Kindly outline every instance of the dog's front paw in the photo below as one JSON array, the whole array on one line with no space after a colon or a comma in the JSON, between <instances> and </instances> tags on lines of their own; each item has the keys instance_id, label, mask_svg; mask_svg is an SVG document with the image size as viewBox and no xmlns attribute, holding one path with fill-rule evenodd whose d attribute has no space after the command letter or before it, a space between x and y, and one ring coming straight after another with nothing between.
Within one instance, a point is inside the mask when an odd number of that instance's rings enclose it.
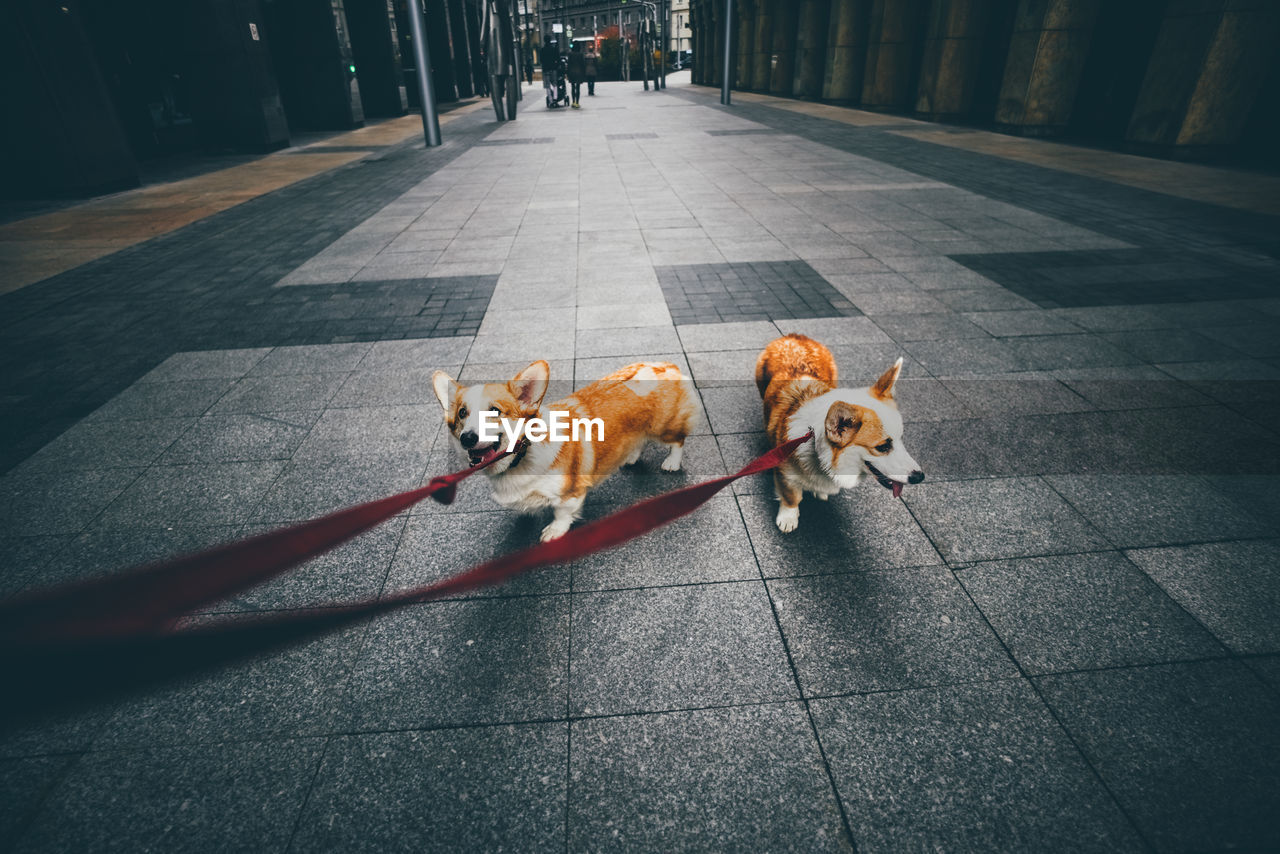
<instances>
[{"instance_id":1,"label":"dog's front paw","mask_svg":"<svg viewBox=\"0 0 1280 854\"><path fill-rule=\"evenodd\" d=\"M540 538L542 542L547 542L558 538L566 534L571 526L571 522L566 522L552 521L543 530Z\"/></svg>"},{"instance_id":2,"label":"dog's front paw","mask_svg":"<svg viewBox=\"0 0 1280 854\"><path fill-rule=\"evenodd\" d=\"M818 500L823 501L827 501L829 497L829 493L813 493L813 496Z\"/></svg>"},{"instance_id":3,"label":"dog's front paw","mask_svg":"<svg viewBox=\"0 0 1280 854\"><path fill-rule=\"evenodd\" d=\"M798 527L799 517L798 506L792 507L781 506L779 510L776 519L777 526L782 533L789 533L793 531Z\"/></svg>"}]
</instances>

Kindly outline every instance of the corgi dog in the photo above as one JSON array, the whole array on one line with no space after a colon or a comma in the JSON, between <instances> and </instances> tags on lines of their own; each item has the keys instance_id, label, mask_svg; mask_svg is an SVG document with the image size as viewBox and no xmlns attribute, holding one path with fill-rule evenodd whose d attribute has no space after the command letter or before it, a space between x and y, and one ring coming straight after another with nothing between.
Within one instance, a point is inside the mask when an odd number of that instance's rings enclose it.
<instances>
[{"instance_id":1,"label":"corgi dog","mask_svg":"<svg viewBox=\"0 0 1280 854\"><path fill-rule=\"evenodd\" d=\"M775 523L783 533L794 531L799 523L799 504L806 490L822 501L845 488L852 488L868 473L897 498L905 485L922 483L925 474L903 445L903 421L892 392L903 367L901 357L872 386L861 389L837 388L837 367L828 348L805 336L793 333L770 342L757 359L754 378L762 398L767 432L775 447L812 430L815 441L801 445L791 457L774 471L775 494L780 504Z\"/></svg>"},{"instance_id":2,"label":"corgi dog","mask_svg":"<svg viewBox=\"0 0 1280 854\"><path fill-rule=\"evenodd\" d=\"M512 453L485 469L496 502L519 512L533 513L550 506L555 514L540 536L544 542L564 535L579 516L587 491L622 466L637 462L648 442L661 443L670 449L660 468L673 472L681 469L684 442L694 427L698 411L689 379L670 363L638 363L626 366L550 405L542 405L549 381L549 364L540 360L530 364L509 381L464 387L440 370L433 375L433 389L441 405L451 437L473 465L493 459L504 449L502 441L482 443L482 415L490 422L495 414L507 426L566 413L573 419L599 420L601 429L575 433L571 440L538 439L530 428Z\"/></svg>"}]
</instances>

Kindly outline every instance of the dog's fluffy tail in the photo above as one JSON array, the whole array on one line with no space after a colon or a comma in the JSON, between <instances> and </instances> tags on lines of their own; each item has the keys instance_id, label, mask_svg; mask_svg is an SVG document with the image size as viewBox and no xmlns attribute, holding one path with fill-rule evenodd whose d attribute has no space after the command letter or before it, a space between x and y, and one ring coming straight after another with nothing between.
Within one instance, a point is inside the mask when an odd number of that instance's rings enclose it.
<instances>
[{"instance_id":1,"label":"dog's fluffy tail","mask_svg":"<svg viewBox=\"0 0 1280 854\"><path fill-rule=\"evenodd\" d=\"M792 333L768 343L758 358L755 369L755 381L761 397L765 397L771 382L776 379L787 381L802 377L815 379L834 387L838 373L833 356L828 349L817 341L797 333Z\"/></svg>"}]
</instances>

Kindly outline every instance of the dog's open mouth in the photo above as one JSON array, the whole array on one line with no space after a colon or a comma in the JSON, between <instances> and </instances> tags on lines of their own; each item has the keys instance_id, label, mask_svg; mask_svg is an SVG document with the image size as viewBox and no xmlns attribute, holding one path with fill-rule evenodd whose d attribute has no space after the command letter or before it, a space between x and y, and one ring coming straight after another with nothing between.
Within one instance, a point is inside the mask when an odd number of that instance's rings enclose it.
<instances>
[{"instance_id":1,"label":"dog's open mouth","mask_svg":"<svg viewBox=\"0 0 1280 854\"><path fill-rule=\"evenodd\" d=\"M480 464L489 462L501 453L499 446L494 444L484 448L473 448L468 451L468 458L471 465L475 466Z\"/></svg>"},{"instance_id":2,"label":"dog's open mouth","mask_svg":"<svg viewBox=\"0 0 1280 854\"><path fill-rule=\"evenodd\" d=\"M904 486L901 482L895 481L887 477L872 465L864 460L864 465L875 477L882 486L892 491L894 497L899 498L903 490Z\"/></svg>"}]
</instances>

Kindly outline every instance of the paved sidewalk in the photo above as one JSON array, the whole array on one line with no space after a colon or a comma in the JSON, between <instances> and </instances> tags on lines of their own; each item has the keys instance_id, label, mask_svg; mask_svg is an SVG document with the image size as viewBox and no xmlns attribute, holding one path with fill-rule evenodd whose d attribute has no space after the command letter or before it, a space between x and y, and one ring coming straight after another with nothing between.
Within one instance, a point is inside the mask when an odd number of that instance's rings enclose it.
<instances>
[{"instance_id":1,"label":"paved sidewalk","mask_svg":"<svg viewBox=\"0 0 1280 854\"><path fill-rule=\"evenodd\" d=\"M1113 155L1076 150L1066 170L1033 147L1008 158L901 134L906 120L752 101L718 107L716 91L674 85L663 94L603 83L580 111L548 111L528 97L518 121L499 126L484 109L455 117L440 149L370 144L372 153L0 297L5 449L0 478L0 596L204 546L414 486L461 465L442 433L429 374L443 368L467 381L507 379L532 359L547 358L560 391L638 358L676 360L695 378L707 416L677 476L658 471L656 451L588 496L588 519L675 486L734 470L765 449L751 365L771 337L800 330L830 345L846 383L864 385L902 355L906 440L929 477L897 501L873 483L824 504L804 501L798 532L779 534L767 477L736 484L693 515L622 549L453 600L417 606L271 656L0 734L0 837L15 850L852 850L1208 850L1280 848L1280 433L1280 230L1274 216L1103 180ZM544 521L514 516L469 482L451 507L424 504L324 558L217 608L219 618L375 596L417 585L534 541ZM1239 175L1221 170L1222 199L1248 200Z\"/></svg>"}]
</instances>

